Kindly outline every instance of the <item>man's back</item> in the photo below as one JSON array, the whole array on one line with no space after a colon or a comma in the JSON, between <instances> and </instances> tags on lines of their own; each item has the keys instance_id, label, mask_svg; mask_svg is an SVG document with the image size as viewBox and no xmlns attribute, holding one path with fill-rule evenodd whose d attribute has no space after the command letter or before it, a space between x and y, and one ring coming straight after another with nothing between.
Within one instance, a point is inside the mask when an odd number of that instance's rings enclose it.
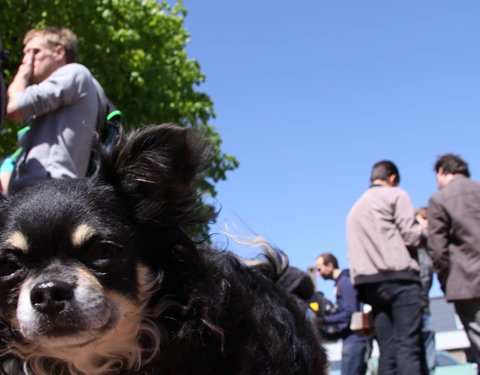
<instances>
[{"instance_id":1,"label":"man's back","mask_svg":"<svg viewBox=\"0 0 480 375\"><path fill-rule=\"evenodd\" d=\"M422 305L418 272L418 264L410 254L410 248L419 245L422 239L422 227L416 222L413 206L406 192L399 188L400 174L395 164L387 160L382 160L373 165L370 178L371 186L353 206L347 218L347 228L350 268L354 284L358 291L360 300L370 305L372 309L373 321L380 352L378 374L421 375L421 348L420 343L421 329Z\"/></svg>"},{"instance_id":2,"label":"man's back","mask_svg":"<svg viewBox=\"0 0 480 375\"><path fill-rule=\"evenodd\" d=\"M405 191L397 187L374 185L367 190L353 206L347 218L347 234L349 253L350 271L355 284L366 282L384 281L384 277L402 278L399 272L408 271L404 277L408 279L416 278L415 274L418 270L418 264L410 255L408 247L418 245L421 239L421 228L415 221L413 209L410 199ZM382 279L377 279L375 275L382 273Z\"/></svg>"},{"instance_id":3,"label":"man's back","mask_svg":"<svg viewBox=\"0 0 480 375\"><path fill-rule=\"evenodd\" d=\"M453 180L430 198L428 211L429 233L429 246L434 252L434 262L440 277L449 275L446 284L446 296L448 300L455 300L475 298L480 297L480 247L480 184L462 175L457 175Z\"/></svg>"}]
</instances>

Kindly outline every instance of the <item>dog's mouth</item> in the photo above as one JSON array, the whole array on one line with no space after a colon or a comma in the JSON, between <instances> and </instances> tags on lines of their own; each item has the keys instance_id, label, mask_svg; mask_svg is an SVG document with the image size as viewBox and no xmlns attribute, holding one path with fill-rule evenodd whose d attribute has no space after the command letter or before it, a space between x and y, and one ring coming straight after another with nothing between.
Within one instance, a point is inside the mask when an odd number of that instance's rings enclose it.
<instances>
[{"instance_id":1,"label":"dog's mouth","mask_svg":"<svg viewBox=\"0 0 480 375\"><path fill-rule=\"evenodd\" d=\"M79 336L87 335L85 336L99 335L103 334L113 328L117 320L117 314L106 300L105 306L87 311L77 308L67 310L61 314L53 316L39 314L36 318L36 327L37 335L46 337L63 339L69 337Z\"/></svg>"},{"instance_id":2,"label":"dog's mouth","mask_svg":"<svg viewBox=\"0 0 480 375\"><path fill-rule=\"evenodd\" d=\"M45 320L44 322L40 322L39 327L43 325L43 328L38 330L33 336L31 330L25 337L30 340L42 341L42 344L51 347L56 347L66 349L77 349L88 345L104 336L115 327L118 319L116 314L111 313L109 319L104 322L104 324L98 327L92 327L92 324L88 323L82 324L71 324L63 322L61 316L54 322Z\"/></svg>"},{"instance_id":3,"label":"dog's mouth","mask_svg":"<svg viewBox=\"0 0 480 375\"><path fill-rule=\"evenodd\" d=\"M23 337L28 341L34 341L47 339L50 341L59 341L59 345L83 345L96 339L104 335L113 328L118 320L118 315L114 309L110 308L107 302L103 307L89 310L70 308L62 313L53 316L37 312L31 308L25 316L20 316L18 320L19 330Z\"/></svg>"}]
</instances>

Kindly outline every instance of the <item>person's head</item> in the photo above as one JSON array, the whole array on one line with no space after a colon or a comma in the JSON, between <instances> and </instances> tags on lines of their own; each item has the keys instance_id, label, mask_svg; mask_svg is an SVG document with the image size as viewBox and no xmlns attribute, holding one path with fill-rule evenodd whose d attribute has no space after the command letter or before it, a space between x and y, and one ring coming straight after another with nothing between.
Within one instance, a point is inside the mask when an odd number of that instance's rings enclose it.
<instances>
[{"instance_id":1,"label":"person's head","mask_svg":"<svg viewBox=\"0 0 480 375\"><path fill-rule=\"evenodd\" d=\"M24 38L24 61L27 59L33 59L33 69L31 82L38 83L45 79L57 69L62 66L76 61L77 51L77 37L72 31L66 28L61 28L49 27L42 29L34 29L27 32Z\"/></svg>"},{"instance_id":2,"label":"person's head","mask_svg":"<svg viewBox=\"0 0 480 375\"><path fill-rule=\"evenodd\" d=\"M447 185L455 175L463 175L470 178L470 173L468 167L468 165L460 156L452 154L442 154L437 160L434 167L435 173L436 171L437 184L440 189Z\"/></svg>"},{"instance_id":3,"label":"person's head","mask_svg":"<svg viewBox=\"0 0 480 375\"><path fill-rule=\"evenodd\" d=\"M422 206L422 207L417 208L415 211L415 218L418 224L420 224L420 225L423 230L427 230L428 228L428 224L427 207Z\"/></svg>"},{"instance_id":4,"label":"person's head","mask_svg":"<svg viewBox=\"0 0 480 375\"><path fill-rule=\"evenodd\" d=\"M418 207L415 211L415 217L417 217L419 216L424 219L427 219L427 207L421 206L423 207Z\"/></svg>"},{"instance_id":5,"label":"person's head","mask_svg":"<svg viewBox=\"0 0 480 375\"><path fill-rule=\"evenodd\" d=\"M370 182L373 183L383 182L384 183L391 186L395 186L399 185L400 181L400 175L398 169L394 163L387 160L383 160L378 162L373 165L370 178Z\"/></svg>"},{"instance_id":6,"label":"person's head","mask_svg":"<svg viewBox=\"0 0 480 375\"><path fill-rule=\"evenodd\" d=\"M337 270L339 270L338 260L333 254L329 253L323 253L316 258L316 266L318 274L324 279L336 279Z\"/></svg>"}]
</instances>

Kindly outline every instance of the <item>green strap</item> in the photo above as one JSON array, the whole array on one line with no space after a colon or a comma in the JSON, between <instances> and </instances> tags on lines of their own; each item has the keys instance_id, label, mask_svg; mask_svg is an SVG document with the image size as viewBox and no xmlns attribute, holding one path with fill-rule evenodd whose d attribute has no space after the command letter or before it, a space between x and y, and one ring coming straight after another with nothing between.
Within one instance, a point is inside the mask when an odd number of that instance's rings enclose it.
<instances>
[{"instance_id":1,"label":"green strap","mask_svg":"<svg viewBox=\"0 0 480 375\"><path fill-rule=\"evenodd\" d=\"M11 156L10 154L10 158L12 161L14 163L23 150L23 146L20 146ZM31 126L28 125L24 127L17 131L17 136L19 139L27 132L31 129Z\"/></svg>"},{"instance_id":2,"label":"green strap","mask_svg":"<svg viewBox=\"0 0 480 375\"><path fill-rule=\"evenodd\" d=\"M120 116L120 117L122 116L122 112L119 110L115 110L110 113L109 113L107 117L106 116L107 121L109 121L116 116Z\"/></svg>"},{"instance_id":3,"label":"green strap","mask_svg":"<svg viewBox=\"0 0 480 375\"><path fill-rule=\"evenodd\" d=\"M16 161L16 160L22 151L23 149L23 147L20 147L9 157L13 160L11 161Z\"/></svg>"},{"instance_id":4,"label":"green strap","mask_svg":"<svg viewBox=\"0 0 480 375\"><path fill-rule=\"evenodd\" d=\"M25 133L31 129L31 126L28 125L24 127L19 130L18 129L17 136L20 137Z\"/></svg>"}]
</instances>

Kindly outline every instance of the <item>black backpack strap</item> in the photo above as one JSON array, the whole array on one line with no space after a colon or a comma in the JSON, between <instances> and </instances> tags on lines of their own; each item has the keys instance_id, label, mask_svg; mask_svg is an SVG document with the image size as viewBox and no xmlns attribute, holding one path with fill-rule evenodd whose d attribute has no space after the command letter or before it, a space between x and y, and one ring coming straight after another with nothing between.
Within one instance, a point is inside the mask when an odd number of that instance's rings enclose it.
<instances>
[{"instance_id":1,"label":"black backpack strap","mask_svg":"<svg viewBox=\"0 0 480 375\"><path fill-rule=\"evenodd\" d=\"M107 108L107 114L106 119L102 133L100 133L100 141L104 146L105 148L109 149L115 145L121 133L123 114L120 110L118 110L109 100Z\"/></svg>"},{"instance_id":2,"label":"black backpack strap","mask_svg":"<svg viewBox=\"0 0 480 375\"><path fill-rule=\"evenodd\" d=\"M6 86L4 79L3 68L3 57L4 59L3 42L1 38L0 39L0 132L3 128L4 121L5 119L6 107L7 103Z\"/></svg>"},{"instance_id":3,"label":"black backpack strap","mask_svg":"<svg viewBox=\"0 0 480 375\"><path fill-rule=\"evenodd\" d=\"M94 84L95 84L98 104L98 111L96 125L96 131L98 134L102 134L104 127L108 109L108 105L111 104L103 89L96 79L92 77Z\"/></svg>"},{"instance_id":4,"label":"black backpack strap","mask_svg":"<svg viewBox=\"0 0 480 375\"><path fill-rule=\"evenodd\" d=\"M121 133L123 115L108 98L99 83L94 78L94 81L97 87L97 97L99 105L96 128L97 136L97 142L101 144L103 148L109 150L117 143ZM91 176L97 170L99 162L99 157L98 150L93 148L91 154L86 176Z\"/></svg>"},{"instance_id":5,"label":"black backpack strap","mask_svg":"<svg viewBox=\"0 0 480 375\"><path fill-rule=\"evenodd\" d=\"M3 71L0 71L0 132L3 128L4 120L5 120L5 116L7 101L6 91L6 87L3 76Z\"/></svg>"}]
</instances>

